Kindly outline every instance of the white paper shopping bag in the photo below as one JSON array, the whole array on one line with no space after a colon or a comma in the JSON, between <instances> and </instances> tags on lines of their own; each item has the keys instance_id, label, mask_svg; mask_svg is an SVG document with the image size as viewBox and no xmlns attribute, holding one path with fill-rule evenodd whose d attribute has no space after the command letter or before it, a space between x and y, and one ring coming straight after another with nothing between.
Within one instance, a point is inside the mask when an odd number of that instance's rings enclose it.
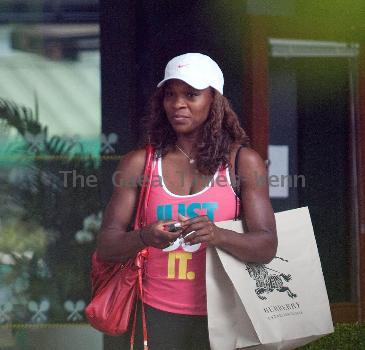
<instances>
[{"instance_id":1,"label":"white paper shopping bag","mask_svg":"<svg viewBox=\"0 0 365 350\"><path fill-rule=\"evenodd\" d=\"M268 349L293 349L334 331L325 284L308 208L300 208L275 214L278 237L278 248L276 257L268 265L245 264L222 250L209 247L207 251L207 287L208 323L212 350L233 350L237 348ZM242 221L232 221L216 222L217 226L243 233Z\"/></svg>"}]
</instances>

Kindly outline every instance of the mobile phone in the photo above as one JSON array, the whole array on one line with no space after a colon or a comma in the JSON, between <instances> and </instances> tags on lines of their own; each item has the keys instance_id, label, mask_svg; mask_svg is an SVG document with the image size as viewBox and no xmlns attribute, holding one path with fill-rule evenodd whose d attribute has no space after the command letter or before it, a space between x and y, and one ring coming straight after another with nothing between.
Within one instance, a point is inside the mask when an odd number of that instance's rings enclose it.
<instances>
[{"instance_id":1,"label":"mobile phone","mask_svg":"<svg viewBox=\"0 0 365 350\"><path fill-rule=\"evenodd\" d=\"M164 227L165 229L170 232L176 232L180 230L182 226L183 225L179 222L177 222L172 224L166 225Z\"/></svg>"}]
</instances>

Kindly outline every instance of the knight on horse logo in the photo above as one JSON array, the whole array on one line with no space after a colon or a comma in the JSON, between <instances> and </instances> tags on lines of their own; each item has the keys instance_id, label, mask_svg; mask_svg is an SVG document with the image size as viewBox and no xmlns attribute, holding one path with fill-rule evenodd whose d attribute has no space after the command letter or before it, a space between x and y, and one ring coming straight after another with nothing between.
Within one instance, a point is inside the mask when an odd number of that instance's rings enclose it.
<instances>
[{"instance_id":1,"label":"knight on horse logo","mask_svg":"<svg viewBox=\"0 0 365 350\"><path fill-rule=\"evenodd\" d=\"M257 296L262 300L268 299L263 293L269 294L275 290L279 292L286 292L290 298L296 298L298 295L292 292L287 285L284 285L284 281L289 282L292 278L290 274L285 274L270 268L263 264L248 263L246 265L246 269L252 279L256 281L256 287L255 291ZM289 261L279 257L274 257L283 261L287 262ZM275 272L274 274L270 274L269 271Z\"/></svg>"}]
</instances>

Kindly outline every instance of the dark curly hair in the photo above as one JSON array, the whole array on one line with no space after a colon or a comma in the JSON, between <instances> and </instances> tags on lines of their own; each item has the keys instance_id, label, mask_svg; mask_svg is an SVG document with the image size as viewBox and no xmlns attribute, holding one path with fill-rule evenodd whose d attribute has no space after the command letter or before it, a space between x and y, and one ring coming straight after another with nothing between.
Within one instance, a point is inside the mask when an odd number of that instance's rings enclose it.
<instances>
[{"instance_id":1,"label":"dark curly hair","mask_svg":"<svg viewBox=\"0 0 365 350\"><path fill-rule=\"evenodd\" d=\"M213 94L213 100L208 117L203 126L201 136L195 144L197 168L199 172L205 175L213 175L221 164L227 168L229 164L229 155L234 145L241 144L249 147L249 140L245 132L240 125L238 118L236 114L231 107L227 98L211 87ZM163 106L164 90L164 86L156 90L151 99L150 104L150 112L144 119L145 132L144 139L144 143L150 143L163 156L176 147L175 146L177 139L175 132L168 121Z\"/></svg>"}]
</instances>

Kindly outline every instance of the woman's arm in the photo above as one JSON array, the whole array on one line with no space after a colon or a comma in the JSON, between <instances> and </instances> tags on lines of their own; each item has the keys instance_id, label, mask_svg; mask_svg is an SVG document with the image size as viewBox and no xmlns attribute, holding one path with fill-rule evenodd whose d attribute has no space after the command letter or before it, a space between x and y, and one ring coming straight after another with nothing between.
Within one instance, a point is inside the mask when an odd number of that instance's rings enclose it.
<instances>
[{"instance_id":1,"label":"woman's arm","mask_svg":"<svg viewBox=\"0 0 365 350\"><path fill-rule=\"evenodd\" d=\"M186 240L192 244L205 241L226 251L241 260L247 262L268 263L273 259L276 253L277 245L277 240L275 220L273 210L269 199L268 180L266 167L260 156L254 150L247 148L243 148L240 152L238 162L238 173L240 180L241 187L242 219L244 221L246 234L241 234L234 231L219 228L212 223L206 216L187 220L183 225L186 228L184 234L196 229L196 234L193 234Z\"/></svg>"},{"instance_id":2,"label":"woman's arm","mask_svg":"<svg viewBox=\"0 0 365 350\"><path fill-rule=\"evenodd\" d=\"M153 224L145 226L140 230L127 231L133 222L136 209L138 203L139 189L138 185L141 181L145 164L146 153L144 149L130 152L122 158L112 178L114 188L112 196L104 212L102 225L98 236L97 247L98 256L105 261L123 262L136 255L137 252L141 250L147 245L161 248L165 248L171 240L175 239L178 234L164 231L162 226L169 221L159 221ZM142 234L144 242L140 239Z\"/></svg>"},{"instance_id":3,"label":"woman's arm","mask_svg":"<svg viewBox=\"0 0 365 350\"><path fill-rule=\"evenodd\" d=\"M97 247L98 256L103 260L112 261L124 261L133 256L139 251L143 249L144 245L139 236L138 232L133 231L127 232L133 217L137 204L139 189L137 184L137 180L143 173L146 153L145 150L131 151L121 159L116 170L113 174L112 179L114 188L112 196L104 212L102 225L98 236Z\"/></svg>"},{"instance_id":4,"label":"woman's arm","mask_svg":"<svg viewBox=\"0 0 365 350\"><path fill-rule=\"evenodd\" d=\"M247 233L244 235L228 230L222 230L221 234L218 234L217 246L243 261L250 262L266 263L272 260L276 254L277 242L275 219L269 196L268 178L265 164L259 155L251 149L244 148L240 150L238 166L238 174L240 181L242 210L241 217L245 224Z\"/></svg>"}]
</instances>

